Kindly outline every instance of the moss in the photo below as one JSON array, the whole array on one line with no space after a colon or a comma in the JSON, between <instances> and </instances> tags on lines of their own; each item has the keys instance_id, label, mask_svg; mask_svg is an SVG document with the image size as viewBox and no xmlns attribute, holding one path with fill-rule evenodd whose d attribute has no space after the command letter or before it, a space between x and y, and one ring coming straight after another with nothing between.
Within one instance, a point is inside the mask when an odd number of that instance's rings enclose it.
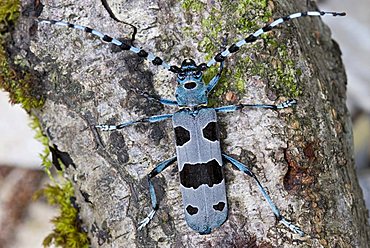
<instances>
[{"instance_id":1,"label":"moss","mask_svg":"<svg viewBox=\"0 0 370 248\"><path fill-rule=\"evenodd\" d=\"M48 185L38 194L45 196L47 200L50 205L57 205L60 211L60 215L52 219L52 223L54 224L54 228L52 232L44 239L43 243L44 247L48 247L53 246L61 247L76 248L89 247L89 240L86 232L81 231L81 222L78 216L78 210L73 206L71 200L74 199L74 189L72 183L66 180L63 184Z\"/></svg>"},{"instance_id":2,"label":"moss","mask_svg":"<svg viewBox=\"0 0 370 248\"><path fill-rule=\"evenodd\" d=\"M197 0L184 0L182 3L182 7L187 11L194 11L198 12L198 11L202 10L202 9L205 5L205 4Z\"/></svg>"},{"instance_id":3,"label":"moss","mask_svg":"<svg viewBox=\"0 0 370 248\"><path fill-rule=\"evenodd\" d=\"M58 181L63 181L59 184L51 173L52 163L49 158L50 156L49 141L47 137L43 134L41 126L38 120L35 116L31 116L31 128L35 130L36 132L35 138L43 144L44 149L40 156L42 160L42 165L44 170L51 180L51 184L47 185L35 195L35 198L45 197L50 205L56 205L61 213L59 215L51 220L54 225L54 230L44 239L43 243L44 247L56 246L61 247L76 248L89 247L89 240L86 232L83 231L81 227L81 221L78 215L78 210L71 201L74 197L74 189L72 183L62 178L63 170L58 176ZM61 167L64 168L64 167L61 163Z\"/></svg>"},{"instance_id":4,"label":"moss","mask_svg":"<svg viewBox=\"0 0 370 248\"><path fill-rule=\"evenodd\" d=\"M0 26L1 30L4 30L9 24L10 23L14 23L18 18L20 14L19 10L20 8L20 1L18 0L2 0L2 2L0 6Z\"/></svg>"},{"instance_id":5,"label":"moss","mask_svg":"<svg viewBox=\"0 0 370 248\"><path fill-rule=\"evenodd\" d=\"M45 197L50 205L56 205L61 213L59 215L51 220L54 225L54 230L44 239L43 243L44 247L48 247L52 246L61 247L76 248L89 247L89 240L86 232L83 231L81 227L81 221L78 215L78 209L74 207L71 201L74 197L74 191L72 183L62 178L62 171L58 176L58 181L62 181L62 183L57 183L57 181L51 173L52 163L49 158L50 157L49 140L43 133L39 121L35 116L31 116L32 121L30 125L36 132L35 138L44 145L44 149L40 156L42 160L42 165L44 170L51 180L52 184L47 185L35 195L35 198ZM61 168L65 168L62 164Z\"/></svg>"},{"instance_id":6,"label":"moss","mask_svg":"<svg viewBox=\"0 0 370 248\"><path fill-rule=\"evenodd\" d=\"M20 0L4 0L0 6L0 88L1 88L9 92L10 103L20 103L25 110L29 111L33 108L38 108L42 106L44 102L43 98L37 95L34 85L37 81L30 73L25 70L20 69L21 65L16 65L8 60L8 55L5 49L5 43L8 33L14 26L20 14Z\"/></svg>"},{"instance_id":7,"label":"moss","mask_svg":"<svg viewBox=\"0 0 370 248\"><path fill-rule=\"evenodd\" d=\"M51 181L55 182L55 180L51 173L52 163L49 158L50 156L49 141L48 137L45 136L42 131L41 125L37 117L33 115L31 115L31 120L30 127L36 132L35 137L36 141L37 140L43 145L44 149L40 155L39 155L41 159L42 163L43 164L41 164L44 169L45 173L47 174Z\"/></svg>"},{"instance_id":8,"label":"moss","mask_svg":"<svg viewBox=\"0 0 370 248\"><path fill-rule=\"evenodd\" d=\"M301 94L301 90L298 86L297 78L302 73L295 68L294 61L289 58L286 46L277 41L273 32L262 35L262 42L257 42L244 46L238 56L233 65L227 68L215 90L210 97L210 105L216 102L229 91L234 91L242 94L246 90L245 83L247 80L246 75L254 75L259 76L267 81L270 88L278 95L289 97L295 97ZM207 54L206 59L207 61L219 52L222 35L227 33L235 37L233 40L228 40L228 44L238 41L242 37L246 37L270 21L272 16L271 10L268 0L246 0L230 2L231 1L220 0L212 5L206 10L206 6L199 1L193 0L183 1L183 6L187 14L193 14L196 10L201 19L201 30L204 35L202 39L198 41L198 50ZM207 83L215 74L218 68L210 68L206 73L204 78ZM186 34L193 37L197 37L196 31L192 33L187 27ZM226 21L224 16L230 17ZM277 68L271 69L275 64ZM210 14L205 16L206 12Z\"/></svg>"},{"instance_id":9,"label":"moss","mask_svg":"<svg viewBox=\"0 0 370 248\"><path fill-rule=\"evenodd\" d=\"M60 210L60 215L54 218L52 221L55 227L52 233L47 236L43 243L45 247L53 245L56 246L73 248L82 247L89 247L89 241L86 232L81 231L81 226L78 214L78 210L71 205L71 200L74 196L74 190L71 182L64 180L63 184L58 184L51 173L52 163L49 158L50 154L48 138L42 133L42 129L37 118L31 115L31 126L36 132L35 138L44 145L44 149L41 155L42 165L54 185L47 186L35 195L35 197L45 196L48 201L51 205L58 205ZM44 99L37 94L35 85L36 79L28 72L26 67L22 61L11 62L5 48L5 44L8 39L9 32L14 26L20 14L20 0L3 0L0 6L0 88L9 91L10 103L20 103L25 110L29 112L34 108L40 108L44 104Z\"/></svg>"}]
</instances>

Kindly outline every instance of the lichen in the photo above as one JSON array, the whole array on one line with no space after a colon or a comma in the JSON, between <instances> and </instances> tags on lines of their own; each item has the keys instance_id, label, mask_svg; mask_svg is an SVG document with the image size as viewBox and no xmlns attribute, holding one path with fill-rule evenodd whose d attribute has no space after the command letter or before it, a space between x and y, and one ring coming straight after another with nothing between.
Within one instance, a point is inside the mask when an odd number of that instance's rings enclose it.
<instances>
[{"instance_id":1,"label":"lichen","mask_svg":"<svg viewBox=\"0 0 370 248\"><path fill-rule=\"evenodd\" d=\"M288 47L283 43L279 43L275 38L268 36L265 37L267 47L271 52L268 66L263 72L264 76L269 79L269 86L275 90L278 95L289 97L297 97L302 94L302 88L298 84L298 79L302 74L302 70L296 67L294 61L288 53Z\"/></svg>"},{"instance_id":2,"label":"lichen","mask_svg":"<svg viewBox=\"0 0 370 248\"><path fill-rule=\"evenodd\" d=\"M261 40L243 47L244 53L240 52L232 67L225 70L215 90L210 97L210 106L231 90L239 93L243 93L247 90L245 84L247 80L246 75L255 75L263 78L271 89L277 95L281 95L287 97L296 97L301 94L301 90L298 86L297 79L300 76L301 72L295 68L294 61L289 57L286 46L279 43L275 37L274 32L261 35ZM238 41L242 37L246 37L251 33L257 30L272 20L272 6L268 0L262 0L254 1L250 0L234 1L233 2L221 0L213 2L208 6L200 1L192 0L187 0L182 2L184 9L190 14L197 13L200 19L202 33L204 34L201 40L198 41L198 50L205 53L207 61L220 51L220 47L222 35L227 33L234 38L228 40L228 44ZM205 74L204 78L207 83L216 74L217 68L211 67ZM197 33L191 31L186 27L186 34L197 38Z\"/></svg>"},{"instance_id":3,"label":"lichen","mask_svg":"<svg viewBox=\"0 0 370 248\"><path fill-rule=\"evenodd\" d=\"M25 110L29 112L33 108L38 108L42 106L44 102L43 98L37 95L35 88L33 86L35 81L32 75L25 70L19 69L20 65L17 68L15 64L9 61L8 56L5 50L5 44L8 33L14 26L20 14L20 0L4 0L0 7L0 87L9 93L10 102L14 104L19 102Z\"/></svg>"},{"instance_id":4,"label":"lichen","mask_svg":"<svg viewBox=\"0 0 370 248\"><path fill-rule=\"evenodd\" d=\"M196 0L184 0L182 3L182 7L187 11L193 11L197 12L201 10L205 5L205 4L200 1Z\"/></svg>"}]
</instances>

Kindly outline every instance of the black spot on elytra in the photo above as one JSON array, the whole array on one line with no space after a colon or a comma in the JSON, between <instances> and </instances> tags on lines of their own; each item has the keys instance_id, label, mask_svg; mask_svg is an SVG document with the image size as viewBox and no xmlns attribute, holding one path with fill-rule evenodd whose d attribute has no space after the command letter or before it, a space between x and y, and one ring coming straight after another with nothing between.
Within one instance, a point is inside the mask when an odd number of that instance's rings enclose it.
<instances>
[{"instance_id":1,"label":"black spot on elytra","mask_svg":"<svg viewBox=\"0 0 370 248\"><path fill-rule=\"evenodd\" d=\"M219 202L218 204L214 205L213 206L214 209L218 211L223 211L224 207L225 207L225 203L223 202Z\"/></svg>"},{"instance_id":2,"label":"black spot on elytra","mask_svg":"<svg viewBox=\"0 0 370 248\"><path fill-rule=\"evenodd\" d=\"M194 207L190 205L189 204L186 208L186 211L191 215L197 214L198 212L198 208Z\"/></svg>"},{"instance_id":3,"label":"black spot on elytra","mask_svg":"<svg viewBox=\"0 0 370 248\"><path fill-rule=\"evenodd\" d=\"M184 128L180 126L174 128L175 132L176 145L178 146L182 146L190 140L190 132Z\"/></svg>"},{"instance_id":4,"label":"black spot on elytra","mask_svg":"<svg viewBox=\"0 0 370 248\"><path fill-rule=\"evenodd\" d=\"M223 179L223 174L221 165L214 159L206 163L188 164L184 164L183 168L180 172L180 181L183 186L187 188L191 188L197 189L200 185L207 184L210 188L215 184L221 183Z\"/></svg>"},{"instance_id":5,"label":"black spot on elytra","mask_svg":"<svg viewBox=\"0 0 370 248\"><path fill-rule=\"evenodd\" d=\"M203 134L204 138L205 138L211 141L215 141L219 140L219 135L218 128L216 122L209 122L206 127L203 128Z\"/></svg>"}]
</instances>

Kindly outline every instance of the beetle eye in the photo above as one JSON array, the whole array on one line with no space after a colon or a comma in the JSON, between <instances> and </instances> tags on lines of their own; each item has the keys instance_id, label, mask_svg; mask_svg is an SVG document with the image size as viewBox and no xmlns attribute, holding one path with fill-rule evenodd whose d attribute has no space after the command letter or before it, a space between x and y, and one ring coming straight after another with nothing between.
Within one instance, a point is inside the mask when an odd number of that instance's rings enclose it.
<instances>
[{"instance_id":1,"label":"beetle eye","mask_svg":"<svg viewBox=\"0 0 370 248\"><path fill-rule=\"evenodd\" d=\"M186 76L187 75L183 72L181 72L178 74L178 78L181 80L184 80Z\"/></svg>"},{"instance_id":2,"label":"beetle eye","mask_svg":"<svg viewBox=\"0 0 370 248\"><path fill-rule=\"evenodd\" d=\"M200 71L195 71L194 73L193 71L193 76L196 78L200 78L202 76L202 72Z\"/></svg>"}]
</instances>

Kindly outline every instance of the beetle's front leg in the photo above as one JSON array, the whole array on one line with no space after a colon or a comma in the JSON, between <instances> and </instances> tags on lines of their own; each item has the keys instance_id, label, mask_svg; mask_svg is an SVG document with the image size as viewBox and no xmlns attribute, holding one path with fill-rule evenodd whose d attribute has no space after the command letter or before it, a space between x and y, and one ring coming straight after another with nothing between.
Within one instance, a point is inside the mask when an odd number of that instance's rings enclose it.
<instances>
[{"instance_id":1,"label":"beetle's front leg","mask_svg":"<svg viewBox=\"0 0 370 248\"><path fill-rule=\"evenodd\" d=\"M263 104L243 104L243 103L235 105L222 106L220 107L214 108L216 112L232 112L246 108L261 108L266 109L279 110L291 107L297 104L297 100L293 99L289 99L289 100L283 102L277 105Z\"/></svg>"}]
</instances>

